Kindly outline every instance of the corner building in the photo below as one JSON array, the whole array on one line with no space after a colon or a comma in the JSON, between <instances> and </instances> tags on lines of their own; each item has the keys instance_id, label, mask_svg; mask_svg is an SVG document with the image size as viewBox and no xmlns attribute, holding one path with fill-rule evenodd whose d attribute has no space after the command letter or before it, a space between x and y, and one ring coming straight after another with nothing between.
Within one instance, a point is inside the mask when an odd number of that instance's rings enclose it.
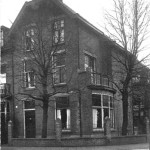
<instances>
[{"instance_id":1,"label":"corner building","mask_svg":"<svg viewBox=\"0 0 150 150\"><path fill-rule=\"evenodd\" d=\"M60 60L59 63L55 63L55 68L56 72L53 73L53 83L57 92L53 97L53 100L49 103L47 128L48 138L55 138L55 119L60 117L62 125L62 137L73 137L81 135L87 137L104 136L104 119L107 115L111 121L112 136L120 135L122 120L122 104L121 99L119 100L119 95L115 87L111 81L112 71L112 66L111 53L114 48L119 49L120 47L115 44L112 49L113 40L112 41L100 31L74 11L67 6L60 0L33 0L29 2L26 2L19 13L10 30L10 35L13 35L14 45L8 50L14 54L7 63L7 75L8 79L7 82L12 85L11 89L13 96L13 109L11 106L14 115L13 119L14 125L14 137L23 138L40 138L42 131L42 108L39 106L42 105L39 101L35 101L27 96L18 93L25 93L34 95L39 94L39 90L36 87L36 76L30 68L30 64L28 60L28 55L34 51L34 46L36 42L34 39L35 32L34 31L35 24L33 20L39 17L39 12L43 13L42 22L48 22L48 24L44 24L44 31L45 37L49 38L49 45L54 48L57 46L57 55L53 56L53 60ZM9 69L11 66L11 62L13 62L13 68Z\"/></svg>"}]
</instances>

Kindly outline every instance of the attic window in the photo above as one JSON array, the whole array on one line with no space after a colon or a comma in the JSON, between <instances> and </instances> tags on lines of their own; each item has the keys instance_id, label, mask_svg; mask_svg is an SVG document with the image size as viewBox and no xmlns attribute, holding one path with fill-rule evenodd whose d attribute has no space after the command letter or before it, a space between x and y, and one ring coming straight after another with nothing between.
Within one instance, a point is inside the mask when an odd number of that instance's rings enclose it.
<instances>
[{"instance_id":1,"label":"attic window","mask_svg":"<svg viewBox=\"0 0 150 150\"><path fill-rule=\"evenodd\" d=\"M35 32L33 28L29 28L31 29L26 30L25 35L25 40L26 50L29 51L33 50L34 48L35 43L34 38Z\"/></svg>"},{"instance_id":2,"label":"attic window","mask_svg":"<svg viewBox=\"0 0 150 150\"><path fill-rule=\"evenodd\" d=\"M54 44L59 44L64 42L64 20L56 20L58 21L54 21L53 30L54 30L53 35L53 44L56 45Z\"/></svg>"}]
</instances>

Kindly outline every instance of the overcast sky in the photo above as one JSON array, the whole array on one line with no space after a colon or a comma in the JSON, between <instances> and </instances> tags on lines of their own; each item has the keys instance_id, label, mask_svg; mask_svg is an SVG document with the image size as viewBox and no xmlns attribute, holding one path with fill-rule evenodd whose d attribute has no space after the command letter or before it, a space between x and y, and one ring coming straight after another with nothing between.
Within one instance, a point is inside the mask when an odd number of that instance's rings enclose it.
<instances>
[{"instance_id":1,"label":"overcast sky","mask_svg":"<svg viewBox=\"0 0 150 150\"><path fill-rule=\"evenodd\" d=\"M74 11L78 13L93 24L98 27L100 23L102 26L103 20L103 13L105 9L109 9L111 5L112 1L113 0L64 0L62 1L74 10ZM22 7L25 1L30 1L28 0L0 0L0 25L4 25L8 27L10 27L12 23L10 22L14 22L15 19Z\"/></svg>"},{"instance_id":2,"label":"overcast sky","mask_svg":"<svg viewBox=\"0 0 150 150\"><path fill-rule=\"evenodd\" d=\"M100 29L103 29L100 27L104 25L104 11L107 10L107 11L111 10L111 9L113 5L113 0L63 0L63 2L73 9L76 12L86 19L94 25ZM14 22L14 21L22 7L25 2L30 0L0 0L0 25L5 25L3 26L11 27L12 22ZM149 53L148 50L142 54L142 56L148 53ZM146 0L144 1L148 1L150 0Z\"/></svg>"}]
</instances>

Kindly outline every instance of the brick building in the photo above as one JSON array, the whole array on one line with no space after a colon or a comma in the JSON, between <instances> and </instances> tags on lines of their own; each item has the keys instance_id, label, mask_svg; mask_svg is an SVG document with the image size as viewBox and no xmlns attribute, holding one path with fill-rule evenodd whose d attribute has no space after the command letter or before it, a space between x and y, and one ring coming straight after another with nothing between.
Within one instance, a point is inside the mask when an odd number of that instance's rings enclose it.
<instances>
[{"instance_id":1,"label":"brick building","mask_svg":"<svg viewBox=\"0 0 150 150\"><path fill-rule=\"evenodd\" d=\"M55 138L55 119L60 117L62 125L62 137L87 136L104 136L104 119L107 115L110 118L111 122L112 135L120 135L122 123L122 103L118 93L111 81L112 79L112 63L111 54L113 49L122 51L121 47L115 43L87 21L68 7L60 0L33 0L25 3L13 24L10 30L9 34L11 41L11 45L8 49L7 58L7 83L11 85L11 94L13 95L11 101L11 118L13 122L13 136L23 138L39 138L42 134L42 117L43 109L40 107L44 105L41 101L41 93L48 92L49 96L47 124L47 136L50 138ZM43 70L37 67L47 63L48 60L50 65L46 82L46 87L45 91L43 90L44 84L38 80L42 75L40 74ZM132 109L130 109L129 117L132 118ZM2 56L2 63L6 60L5 56ZM132 119L131 119L130 127L132 131Z\"/></svg>"},{"instance_id":2,"label":"brick building","mask_svg":"<svg viewBox=\"0 0 150 150\"><path fill-rule=\"evenodd\" d=\"M11 98L10 89L10 84L7 84L6 75L6 69L8 58L10 55L8 53L8 49L6 47L6 38L9 31L8 27L2 26L0 28L0 38L1 54L2 58L1 59L1 64L0 81L0 90L1 102L0 100L1 108L1 114L0 112L1 118L1 142L2 144L7 143L7 130L8 122L10 119L10 104L9 102Z\"/></svg>"}]
</instances>

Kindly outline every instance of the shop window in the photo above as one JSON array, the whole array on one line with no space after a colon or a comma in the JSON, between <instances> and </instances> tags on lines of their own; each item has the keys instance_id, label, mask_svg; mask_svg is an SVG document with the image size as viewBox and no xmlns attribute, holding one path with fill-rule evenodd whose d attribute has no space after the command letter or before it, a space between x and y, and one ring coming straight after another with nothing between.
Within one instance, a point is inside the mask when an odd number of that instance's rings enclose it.
<instances>
[{"instance_id":1,"label":"shop window","mask_svg":"<svg viewBox=\"0 0 150 150\"><path fill-rule=\"evenodd\" d=\"M98 94L92 94L93 115L93 129L99 129L104 128L104 121L105 117L109 117L111 120L111 127L114 128L114 105L113 98L111 96Z\"/></svg>"},{"instance_id":2,"label":"shop window","mask_svg":"<svg viewBox=\"0 0 150 150\"><path fill-rule=\"evenodd\" d=\"M61 98L57 98L56 103L56 118L62 119L61 120L62 126L62 130L69 129L70 129L70 114L69 101L68 97L59 97Z\"/></svg>"}]
</instances>

